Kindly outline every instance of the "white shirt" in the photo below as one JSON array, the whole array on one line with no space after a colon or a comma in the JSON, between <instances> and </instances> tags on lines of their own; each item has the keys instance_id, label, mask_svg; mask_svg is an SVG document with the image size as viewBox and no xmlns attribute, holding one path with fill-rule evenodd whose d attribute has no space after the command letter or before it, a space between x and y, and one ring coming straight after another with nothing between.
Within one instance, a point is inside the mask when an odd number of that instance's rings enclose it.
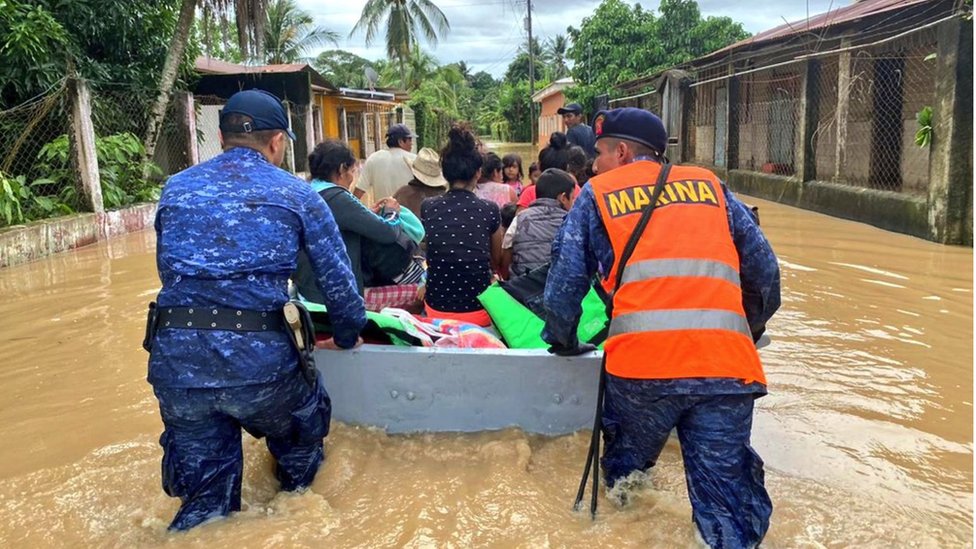
<instances>
[{"instance_id":1,"label":"white shirt","mask_svg":"<svg viewBox=\"0 0 976 549\"><path fill-rule=\"evenodd\" d=\"M516 215L513 219L510 225L503 236L502 247L504 249L509 249L513 248L513 243L517 225L519 215Z\"/></svg>"},{"instance_id":2,"label":"white shirt","mask_svg":"<svg viewBox=\"0 0 976 549\"><path fill-rule=\"evenodd\" d=\"M355 188L371 193L374 200L390 197L414 177L406 160L413 160L416 155L398 147L376 151L368 157L356 183Z\"/></svg>"}]
</instances>

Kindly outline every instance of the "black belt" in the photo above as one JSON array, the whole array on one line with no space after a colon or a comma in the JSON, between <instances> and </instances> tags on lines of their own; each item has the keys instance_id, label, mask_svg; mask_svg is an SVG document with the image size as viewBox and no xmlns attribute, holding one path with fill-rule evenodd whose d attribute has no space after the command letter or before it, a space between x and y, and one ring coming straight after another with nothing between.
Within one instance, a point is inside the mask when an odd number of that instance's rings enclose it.
<instances>
[{"instance_id":1,"label":"black belt","mask_svg":"<svg viewBox=\"0 0 976 549\"><path fill-rule=\"evenodd\" d=\"M243 331L244 332L279 331L285 330L285 320L281 311L271 311L267 312L209 307L171 307L157 306L158 315L157 328Z\"/></svg>"}]
</instances>

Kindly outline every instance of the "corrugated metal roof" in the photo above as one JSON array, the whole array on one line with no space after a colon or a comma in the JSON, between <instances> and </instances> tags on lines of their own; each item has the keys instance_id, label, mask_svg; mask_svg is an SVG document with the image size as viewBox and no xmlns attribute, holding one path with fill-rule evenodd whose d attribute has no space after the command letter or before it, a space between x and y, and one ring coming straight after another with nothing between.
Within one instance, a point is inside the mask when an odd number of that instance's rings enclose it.
<instances>
[{"instance_id":1,"label":"corrugated metal roof","mask_svg":"<svg viewBox=\"0 0 976 549\"><path fill-rule=\"evenodd\" d=\"M933 1L931 0L859 0L848 6L840 7L821 14L812 16L808 19L784 24L757 34L751 37L711 53L698 59L705 59L747 46L769 42L812 31L823 29L836 25L848 23L864 18Z\"/></svg>"},{"instance_id":2,"label":"corrugated metal roof","mask_svg":"<svg viewBox=\"0 0 976 549\"><path fill-rule=\"evenodd\" d=\"M246 65L233 63L207 57L201 56L195 60L195 69L199 72L205 74L223 74L227 75L240 74L285 74L299 72L309 72L312 76L312 83L324 89L337 90L332 84L307 63L260 65Z\"/></svg>"}]
</instances>

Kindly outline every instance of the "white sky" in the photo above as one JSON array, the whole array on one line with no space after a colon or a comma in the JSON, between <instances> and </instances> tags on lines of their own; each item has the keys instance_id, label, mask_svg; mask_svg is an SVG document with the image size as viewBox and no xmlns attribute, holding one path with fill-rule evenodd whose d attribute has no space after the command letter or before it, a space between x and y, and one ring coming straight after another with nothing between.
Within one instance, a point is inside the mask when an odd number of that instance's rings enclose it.
<instances>
[{"instance_id":1,"label":"white sky","mask_svg":"<svg viewBox=\"0 0 976 549\"><path fill-rule=\"evenodd\" d=\"M422 41L422 45L442 64L465 60L473 73L484 70L496 77L502 76L520 44L526 41L524 24L525 0L433 0L447 16L451 29L447 36L434 49ZM851 0L698 0L703 16L728 16L742 23L747 31L755 33L783 24L785 20L793 22L849 4ZM297 0L297 5L314 16L317 23L340 34L339 48L372 60L385 57L383 34L370 48L366 48L363 32L348 38L350 31L359 18L365 0L347 0L341 3L318 0ZM533 0L533 34L541 39L565 32L569 25L579 27L581 20L594 12L601 0ZM646 9L657 8L659 0L653 0L639 3Z\"/></svg>"}]
</instances>

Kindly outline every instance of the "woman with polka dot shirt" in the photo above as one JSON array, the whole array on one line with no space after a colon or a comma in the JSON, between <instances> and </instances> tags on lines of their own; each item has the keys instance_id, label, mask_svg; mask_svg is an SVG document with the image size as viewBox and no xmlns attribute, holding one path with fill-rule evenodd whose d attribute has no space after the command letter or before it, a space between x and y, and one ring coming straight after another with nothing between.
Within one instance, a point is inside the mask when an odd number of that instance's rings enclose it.
<instances>
[{"instance_id":1,"label":"woman with polka dot shirt","mask_svg":"<svg viewBox=\"0 0 976 549\"><path fill-rule=\"evenodd\" d=\"M427 235L428 280L425 301L428 316L436 318L449 318L487 326L492 322L476 297L492 283L492 273L500 267L502 234L499 209L496 204L478 198L474 193L484 158L477 150L475 137L466 127L455 125L449 132L447 144L441 152L441 163L444 177L450 182L450 189L445 195L425 200L421 207L421 215Z\"/></svg>"}]
</instances>

